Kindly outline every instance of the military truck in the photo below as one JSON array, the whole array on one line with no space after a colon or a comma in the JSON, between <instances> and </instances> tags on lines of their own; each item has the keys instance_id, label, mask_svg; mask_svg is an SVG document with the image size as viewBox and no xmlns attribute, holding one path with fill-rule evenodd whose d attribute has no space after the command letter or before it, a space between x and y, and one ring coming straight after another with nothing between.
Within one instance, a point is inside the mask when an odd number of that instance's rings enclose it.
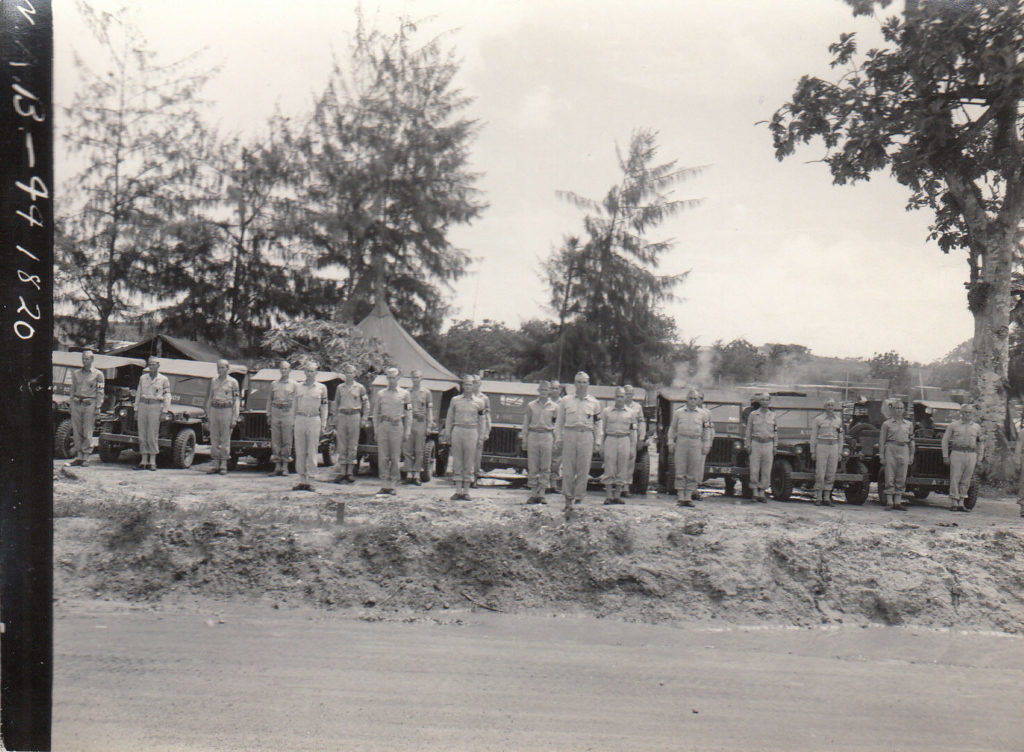
<instances>
[{"instance_id":1,"label":"military truck","mask_svg":"<svg viewBox=\"0 0 1024 752\"><path fill-rule=\"evenodd\" d=\"M424 461L420 476L421 483L429 482L434 475L443 476L447 466L449 449L440 445L439 434L449 402L459 391L456 382L445 380L436 380L423 378L420 385L431 393L432 405L427 424L427 432L424 447ZM378 451L372 421L371 425L361 428L360 432L357 459L357 465L364 459L368 461L370 472L374 475L378 474ZM387 377L379 374L372 382L369 392L371 407L376 393L387 388ZM399 387L409 390L412 385L411 379L402 377L399 381Z\"/></svg>"},{"instance_id":2,"label":"military truck","mask_svg":"<svg viewBox=\"0 0 1024 752\"><path fill-rule=\"evenodd\" d=\"M923 501L933 492L949 494L949 467L942 461L941 438L948 424L959 416L960 403L932 400L905 401L905 417L914 423L915 455L908 471L906 489L916 500ZM868 466L870 476L875 482L884 485L884 476L878 442L881 425L889 416L887 400L875 399L858 401L844 405L844 414L849 416L850 425L847 430L852 442L852 451ZM976 505L979 483L972 481L963 505L970 510Z\"/></svg>"},{"instance_id":3,"label":"military truck","mask_svg":"<svg viewBox=\"0 0 1024 752\"><path fill-rule=\"evenodd\" d=\"M52 421L55 457L67 459L74 457L74 440L71 420L70 399L73 372L82 366L82 352L52 351ZM136 383L146 361L134 358L95 354L93 366L104 372L106 393L102 404L96 416L94 435L100 430L102 414L117 400L118 394L125 394Z\"/></svg>"},{"instance_id":4,"label":"military truck","mask_svg":"<svg viewBox=\"0 0 1024 752\"><path fill-rule=\"evenodd\" d=\"M260 466L269 466L271 456L271 433L268 409L272 383L280 379L280 371L274 367L248 373L242 389L243 397L239 421L232 432L228 468L234 470L241 457L248 456L256 460ZM336 440L331 419L320 437L319 450L325 465L333 464L337 454ZM329 399L333 397L333 392L340 380L340 376L332 371L318 371L315 379L327 387ZM291 380L296 383L305 382L305 374L301 371L292 371ZM294 459L289 466L294 469Z\"/></svg>"},{"instance_id":5,"label":"military truck","mask_svg":"<svg viewBox=\"0 0 1024 752\"><path fill-rule=\"evenodd\" d=\"M158 434L159 458L172 463L175 467L188 468L193 462L197 444L208 444L209 432L204 416L204 406L210 382L217 376L216 364L209 362L164 358L158 358L161 373L169 379L172 397L170 410L163 414ZM134 394L123 395L114 406L111 415L105 416L100 427L99 453L103 462L116 462L124 449L138 449L139 445L137 417L134 402ZM228 374L242 382L246 369L241 366L231 366Z\"/></svg>"}]
</instances>

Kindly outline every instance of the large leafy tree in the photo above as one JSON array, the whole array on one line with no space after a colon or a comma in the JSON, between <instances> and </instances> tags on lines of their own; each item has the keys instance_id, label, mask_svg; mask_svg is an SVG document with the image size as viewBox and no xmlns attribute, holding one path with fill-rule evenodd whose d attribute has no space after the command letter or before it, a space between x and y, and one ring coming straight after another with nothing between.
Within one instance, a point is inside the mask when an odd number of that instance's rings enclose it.
<instances>
[{"instance_id":1,"label":"large leafy tree","mask_svg":"<svg viewBox=\"0 0 1024 752\"><path fill-rule=\"evenodd\" d=\"M551 292L551 307L559 316L560 351L558 379L566 379L580 366L588 369L592 378L603 383L639 382L651 380L650 368L671 356L675 331L674 323L659 312L662 305L673 299L675 290L687 274L668 275L658 274L659 264L675 243L670 239L652 240L647 235L664 220L698 204L700 200L673 200L672 187L700 172L701 168L679 168L674 161L657 165L657 133L641 129L632 135L628 151L617 155L623 178L599 201L568 192L559 194L588 213L584 220L585 239L569 237L544 265Z\"/></svg>"},{"instance_id":2,"label":"large leafy tree","mask_svg":"<svg viewBox=\"0 0 1024 752\"><path fill-rule=\"evenodd\" d=\"M825 159L837 184L865 180L885 168L911 192L907 208L928 208L935 214L931 234L944 252L964 252L968 263L967 304L974 317L972 394L980 402L982 423L990 446L1006 451L1002 430L1006 402L1011 269L1024 210L1024 14L1020 0L980 0L973 2L905 0L902 16L890 16L880 23L885 46L859 55L855 34L843 34L830 48L836 81L806 75L799 82L792 99L776 112L770 124L777 158L790 156L798 145L820 138L826 147ZM846 0L856 14L869 14L890 4L890 0ZM986 452L987 471L1000 451Z\"/></svg>"},{"instance_id":3,"label":"large leafy tree","mask_svg":"<svg viewBox=\"0 0 1024 752\"><path fill-rule=\"evenodd\" d=\"M869 368L868 377L874 379L885 379L889 381L889 388L893 392L906 394L909 390L910 384L910 363L894 350L884 353L875 353L868 362Z\"/></svg>"},{"instance_id":4,"label":"large leafy tree","mask_svg":"<svg viewBox=\"0 0 1024 752\"><path fill-rule=\"evenodd\" d=\"M327 87L316 99L310 123L293 141L300 163L292 231L313 250L318 267L341 269L340 321L354 322L369 312L377 274L384 276L384 296L398 319L415 335L438 333L446 311L442 296L443 286L461 277L470 258L448 240L451 226L472 221L485 207L475 186L477 176L469 169L469 148L480 126L463 114L472 101L454 85L460 62L439 37L418 43L416 23L402 18L394 34L367 29L361 16L346 61L336 61Z\"/></svg>"},{"instance_id":5,"label":"large leafy tree","mask_svg":"<svg viewBox=\"0 0 1024 752\"><path fill-rule=\"evenodd\" d=\"M261 342L268 365L273 365L273 359L286 358L297 368L308 358L315 359L321 370L337 370L347 364L354 365L358 374L379 372L392 363L379 339L362 337L353 327L339 322L320 320L308 317L297 317L282 322L264 333Z\"/></svg>"},{"instance_id":6,"label":"large leafy tree","mask_svg":"<svg viewBox=\"0 0 1024 752\"><path fill-rule=\"evenodd\" d=\"M154 267L170 243L167 229L189 206L199 165L196 146L202 135L199 94L213 71L197 70L194 56L170 63L159 62L134 22L129 8L107 13L82 2L78 5L102 53L102 63L93 69L76 55L78 80L73 101L65 110L59 131L78 170L63 186L60 218L56 235L56 282L61 301L77 316L96 320L94 336L100 350L105 347L111 318L135 312L154 289Z\"/></svg>"},{"instance_id":7,"label":"large leafy tree","mask_svg":"<svg viewBox=\"0 0 1024 752\"><path fill-rule=\"evenodd\" d=\"M764 374L767 360L757 347L744 339L737 339L727 343L718 340L713 347L715 356L713 370L713 375L718 383L735 384L757 382Z\"/></svg>"}]
</instances>

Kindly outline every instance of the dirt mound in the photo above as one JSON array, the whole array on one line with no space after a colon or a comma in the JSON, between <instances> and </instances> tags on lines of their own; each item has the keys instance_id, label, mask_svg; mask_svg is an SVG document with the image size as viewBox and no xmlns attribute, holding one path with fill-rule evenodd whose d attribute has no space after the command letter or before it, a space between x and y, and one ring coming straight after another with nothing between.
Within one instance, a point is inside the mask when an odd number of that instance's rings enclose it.
<instances>
[{"instance_id":1,"label":"dirt mound","mask_svg":"<svg viewBox=\"0 0 1024 752\"><path fill-rule=\"evenodd\" d=\"M425 610L474 605L500 611L539 609L652 621L719 619L731 623L813 624L826 622L910 624L1019 632L1024 624L1024 527L969 529L942 520L920 524L885 517L882 523L844 515L708 504L686 514L657 503L611 508L585 504L571 523L563 522L557 509L483 500L456 507L438 495L382 503L365 496L304 497L301 503L270 494L242 500L195 501L94 495L80 484L64 483L56 501L56 579L58 597L101 596L132 600L165 600L190 595L336 607ZM347 501L347 523L335 524L336 501Z\"/></svg>"}]
</instances>

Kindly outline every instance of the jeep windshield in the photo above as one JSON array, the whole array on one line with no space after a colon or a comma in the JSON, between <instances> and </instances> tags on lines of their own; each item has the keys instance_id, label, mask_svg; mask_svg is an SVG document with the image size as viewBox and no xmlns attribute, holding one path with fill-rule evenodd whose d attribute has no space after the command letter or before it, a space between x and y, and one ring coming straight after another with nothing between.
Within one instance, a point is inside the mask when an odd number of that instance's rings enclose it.
<instances>
[{"instance_id":1,"label":"jeep windshield","mask_svg":"<svg viewBox=\"0 0 1024 752\"><path fill-rule=\"evenodd\" d=\"M705 404L705 408L710 412L712 423L739 423L741 416L740 405L729 403L720 403L718 404Z\"/></svg>"},{"instance_id":2,"label":"jeep windshield","mask_svg":"<svg viewBox=\"0 0 1024 752\"><path fill-rule=\"evenodd\" d=\"M210 378L173 374L166 375L169 381L172 395L172 400L174 404L203 407L206 399Z\"/></svg>"}]
</instances>

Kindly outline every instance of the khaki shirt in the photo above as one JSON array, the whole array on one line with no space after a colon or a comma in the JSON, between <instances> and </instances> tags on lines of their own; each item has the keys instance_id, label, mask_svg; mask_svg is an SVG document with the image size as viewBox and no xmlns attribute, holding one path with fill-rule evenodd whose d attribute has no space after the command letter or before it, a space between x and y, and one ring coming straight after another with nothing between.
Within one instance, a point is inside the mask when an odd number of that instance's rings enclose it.
<instances>
[{"instance_id":1,"label":"khaki shirt","mask_svg":"<svg viewBox=\"0 0 1024 752\"><path fill-rule=\"evenodd\" d=\"M477 392L472 395L472 399L476 401L481 406L484 419L482 431L482 436L487 436L491 428L490 409L490 398L482 393Z\"/></svg>"},{"instance_id":2,"label":"khaki shirt","mask_svg":"<svg viewBox=\"0 0 1024 752\"><path fill-rule=\"evenodd\" d=\"M646 422L643 411L643 406L636 400L626 403L626 409L633 412L636 425L637 437L639 441L643 441L646 437Z\"/></svg>"},{"instance_id":3,"label":"khaki shirt","mask_svg":"<svg viewBox=\"0 0 1024 752\"><path fill-rule=\"evenodd\" d=\"M948 458L950 450L980 450L983 438L981 426L974 421L965 422L959 419L950 423L943 435L942 442L943 455Z\"/></svg>"},{"instance_id":4,"label":"khaki shirt","mask_svg":"<svg viewBox=\"0 0 1024 752\"><path fill-rule=\"evenodd\" d=\"M595 438L601 435L601 415L602 409L599 401L589 394L581 400L574 393L562 397L557 404L555 435L555 440L560 442L566 430L573 430L588 429L594 432Z\"/></svg>"},{"instance_id":5,"label":"khaki shirt","mask_svg":"<svg viewBox=\"0 0 1024 752\"><path fill-rule=\"evenodd\" d=\"M880 433L879 440L879 451L884 456L886 442L895 442L901 444L909 444L912 453L914 448L913 439L913 425L911 422L901 418L890 418L883 423Z\"/></svg>"},{"instance_id":6,"label":"khaki shirt","mask_svg":"<svg viewBox=\"0 0 1024 752\"><path fill-rule=\"evenodd\" d=\"M297 383L289 379L288 381L276 381L271 384L270 405L270 411L274 412L291 413L295 408L295 400L297 392Z\"/></svg>"},{"instance_id":7,"label":"khaki shirt","mask_svg":"<svg viewBox=\"0 0 1024 752\"><path fill-rule=\"evenodd\" d=\"M93 367L87 371L83 368L79 368L72 371L71 380L71 394L73 398L77 397L85 399L91 398L95 400L95 405L98 409L103 401L105 390L105 378L102 371Z\"/></svg>"},{"instance_id":8,"label":"khaki shirt","mask_svg":"<svg viewBox=\"0 0 1024 752\"><path fill-rule=\"evenodd\" d=\"M171 404L171 393L169 381L166 375L159 373L154 379L146 371L141 377L137 390L135 404L137 410L143 403L143 399L151 400L156 399L162 400L162 411L169 411Z\"/></svg>"},{"instance_id":9,"label":"khaki shirt","mask_svg":"<svg viewBox=\"0 0 1024 752\"><path fill-rule=\"evenodd\" d=\"M411 407L412 417L414 421L425 422L431 422L432 402L431 393L423 388L409 391L409 398Z\"/></svg>"},{"instance_id":10,"label":"khaki shirt","mask_svg":"<svg viewBox=\"0 0 1024 752\"><path fill-rule=\"evenodd\" d=\"M210 407L218 407L215 403L220 403L219 407L226 407L237 408L240 393L237 381L229 375L222 378L215 378L210 382L207 403ZM224 403L230 403L230 405L224 405Z\"/></svg>"},{"instance_id":11,"label":"khaki shirt","mask_svg":"<svg viewBox=\"0 0 1024 752\"><path fill-rule=\"evenodd\" d=\"M674 411L668 434L668 443L674 443L680 438L695 439L699 438L704 443L710 443L713 432L709 412L700 407L690 410L688 406L683 406Z\"/></svg>"},{"instance_id":12,"label":"khaki shirt","mask_svg":"<svg viewBox=\"0 0 1024 752\"><path fill-rule=\"evenodd\" d=\"M453 427L464 427L475 428L479 430L483 429L484 414L479 402L471 397L463 394L456 396L450 401L444 428L445 432L449 437Z\"/></svg>"},{"instance_id":13,"label":"khaki shirt","mask_svg":"<svg viewBox=\"0 0 1024 752\"><path fill-rule=\"evenodd\" d=\"M315 383L311 386L303 382L296 385L295 400L296 414L309 417L319 416L322 421L326 419L327 397L327 390L325 385L321 383Z\"/></svg>"},{"instance_id":14,"label":"khaki shirt","mask_svg":"<svg viewBox=\"0 0 1024 752\"><path fill-rule=\"evenodd\" d=\"M405 418L410 408L410 400L408 391L400 387L393 391L385 389L378 392L375 398L373 415L375 423L386 422L400 422Z\"/></svg>"},{"instance_id":15,"label":"khaki shirt","mask_svg":"<svg viewBox=\"0 0 1024 752\"><path fill-rule=\"evenodd\" d=\"M334 402L335 412L338 413L341 409L350 410L365 410L369 403L369 400L366 388L360 383L354 380L338 387Z\"/></svg>"},{"instance_id":16,"label":"khaki shirt","mask_svg":"<svg viewBox=\"0 0 1024 752\"><path fill-rule=\"evenodd\" d=\"M539 398L528 403L523 426L523 433L527 434L530 430L553 432L557 418L557 403L547 398L542 403Z\"/></svg>"},{"instance_id":17,"label":"khaki shirt","mask_svg":"<svg viewBox=\"0 0 1024 752\"><path fill-rule=\"evenodd\" d=\"M774 411L769 408L760 408L750 413L748 417L746 429L746 440L749 448L752 441L756 439L765 442L769 440L774 442L777 438L777 417Z\"/></svg>"},{"instance_id":18,"label":"khaki shirt","mask_svg":"<svg viewBox=\"0 0 1024 752\"><path fill-rule=\"evenodd\" d=\"M636 426L635 411L625 407L619 408L612 405L603 409L602 418L603 428L605 436L626 434L635 440L636 430Z\"/></svg>"},{"instance_id":19,"label":"khaki shirt","mask_svg":"<svg viewBox=\"0 0 1024 752\"><path fill-rule=\"evenodd\" d=\"M811 444L815 443L820 439L839 441L843 435L843 425L841 416L838 414L833 414L830 418L827 413L823 413L815 417L812 425L811 434Z\"/></svg>"}]
</instances>

